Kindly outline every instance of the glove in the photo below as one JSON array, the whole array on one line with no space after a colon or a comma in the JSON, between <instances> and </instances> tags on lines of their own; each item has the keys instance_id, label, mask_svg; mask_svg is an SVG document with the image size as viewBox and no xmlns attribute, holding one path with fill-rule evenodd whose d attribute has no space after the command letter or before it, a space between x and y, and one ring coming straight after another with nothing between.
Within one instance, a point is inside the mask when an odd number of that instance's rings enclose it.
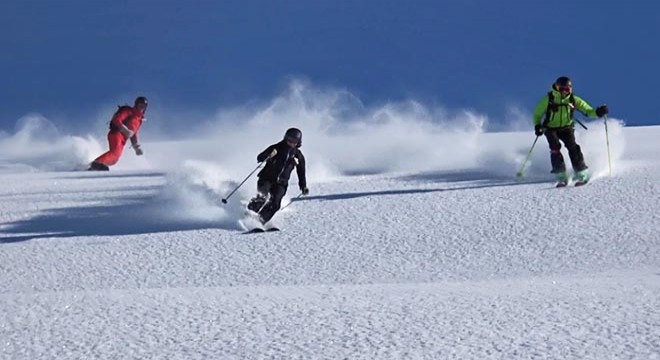
<instances>
[{"instance_id":1,"label":"glove","mask_svg":"<svg viewBox=\"0 0 660 360\"><path fill-rule=\"evenodd\" d=\"M134 150L136 155L139 156L143 155L143 152L140 145L138 144L134 144L136 145L133 145Z\"/></svg>"},{"instance_id":2,"label":"glove","mask_svg":"<svg viewBox=\"0 0 660 360\"><path fill-rule=\"evenodd\" d=\"M534 129L535 133L536 136L540 136L543 135L544 131L544 127L543 126L539 124L540 125L535 125Z\"/></svg>"},{"instance_id":3,"label":"glove","mask_svg":"<svg viewBox=\"0 0 660 360\"><path fill-rule=\"evenodd\" d=\"M595 111L596 114L599 118L604 116L608 114L608 106L605 104L602 105L597 107Z\"/></svg>"},{"instance_id":4,"label":"glove","mask_svg":"<svg viewBox=\"0 0 660 360\"><path fill-rule=\"evenodd\" d=\"M309 190L305 185L304 187L300 187L300 189L302 193L302 195L306 195L305 196L309 194Z\"/></svg>"},{"instance_id":5,"label":"glove","mask_svg":"<svg viewBox=\"0 0 660 360\"><path fill-rule=\"evenodd\" d=\"M134 134L134 132L124 125L122 125L119 129L119 130L122 134L128 138L132 137Z\"/></svg>"},{"instance_id":6,"label":"glove","mask_svg":"<svg viewBox=\"0 0 660 360\"><path fill-rule=\"evenodd\" d=\"M270 154L269 153L268 159L274 158L277 154L277 149L273 149Z\"/></svg>"}]
</instances>

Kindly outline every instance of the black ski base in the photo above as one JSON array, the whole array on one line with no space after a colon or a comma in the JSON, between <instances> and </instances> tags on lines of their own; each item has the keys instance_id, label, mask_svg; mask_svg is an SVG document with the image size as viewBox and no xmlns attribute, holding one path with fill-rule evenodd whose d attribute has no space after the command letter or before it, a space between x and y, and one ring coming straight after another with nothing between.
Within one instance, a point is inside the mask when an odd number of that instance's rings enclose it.
<instances>
[{"instance_id":1,"label":"black ski base","mask_svg":"<svg viewBox=\"0 0 660 360\"><path fill-rule=\"evenodd\" d=\"M243 234L251 234L269 232L276 232L280 231L280 229L275 227L268 228L266 229L257 227L257 228L252 229L244 232Z\"/></svg>"},{"instance_id":2,"label":"black ski base","mask_svg":"<svg viewBox=\"0 0 660 360\"><path fill-rule=\"evenodd\" d=\"M589 182L587 181L577 181L572 184L575 187L580 187L585 185ZM557 188L561 188L568 187L568 183L563 182L559 182L554 186Z\"/></svg>"}]
</instances>

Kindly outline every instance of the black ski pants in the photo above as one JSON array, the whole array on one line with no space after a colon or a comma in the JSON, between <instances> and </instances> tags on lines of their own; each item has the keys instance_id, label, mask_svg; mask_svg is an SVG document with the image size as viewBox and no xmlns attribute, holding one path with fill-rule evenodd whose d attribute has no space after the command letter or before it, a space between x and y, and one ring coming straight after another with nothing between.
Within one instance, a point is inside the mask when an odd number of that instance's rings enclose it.
<instances>
[{"instance_id":1,"label":"black ski pants","mask_svg":"<svg viewBox=\"0 0 660 360\"><path fill-rule=\"evenodd\" d=\"M556 128L547 128L544 132L550 148L551 155L552 173L559 173L567 171L563 156L560 151L561 147L561 142L563 142L568 151L572 167L575 172L581 171L587 169L580 146L575 142L574 128L571 126L568 127Z\"/></svg>"},{"instance_id":2,"label":"black ski pants","mask_svg":"<svg viewBox=\"0 0 660 360\"><path fill-rule=\"evenodd\" d=\"M270 196L267 204L263 207L259 213L264 223L269 221L281 207L281 202L287 191L288 184L283 184L276 181L272 181L259 178L257 184L258 192L262 194L269 194Z\"/></svg>"}]
</instances>

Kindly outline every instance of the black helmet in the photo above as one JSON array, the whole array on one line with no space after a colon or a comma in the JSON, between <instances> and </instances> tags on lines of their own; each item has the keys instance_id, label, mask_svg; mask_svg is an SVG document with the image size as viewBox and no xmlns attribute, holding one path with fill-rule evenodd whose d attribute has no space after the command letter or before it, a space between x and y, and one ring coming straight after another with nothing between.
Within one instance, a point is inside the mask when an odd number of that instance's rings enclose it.
<instances>
[{"instance_id":1,"label":"black helmet","mask_svg":"<svg viewBox=\"0 0 660 360\"><path fill-rule=\"evenodd\" d=\"M134 106L137 106L138 104L142 104L146 107L145 108L148 106L148 102L146 97L142 96L140 96L135 99Z\"/></svg>"},{"instance_id":2,"label":"black helmet","mask_svg":"<svg viewBox=\"0 0 660 360\"><path fill-rule=\"evenodd\" d=\"M287 140L291 140L297 142L297 147L300 147L302 144L302 133L299 129L295 128L289 128L285 133L284 138L285 142Z\"/></svg>"}]
</instances>

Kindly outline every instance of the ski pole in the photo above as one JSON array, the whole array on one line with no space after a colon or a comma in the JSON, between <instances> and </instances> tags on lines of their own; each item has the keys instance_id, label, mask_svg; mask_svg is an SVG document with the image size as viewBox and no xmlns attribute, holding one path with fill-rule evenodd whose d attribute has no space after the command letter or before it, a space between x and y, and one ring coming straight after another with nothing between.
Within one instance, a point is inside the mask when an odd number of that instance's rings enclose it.
<instances>
[{"instance_id":1,"label":"ski pole","mask_svg":"<svg viewBox=\"0 0 660 360\"><path fill-rule=\"evenodd\" d=\"M296 196L297 197L292 198L290 202L279 210L279 211L283 210L293 203L293 200L300 198L303 194L302 191L301 193Z\"/></svg>"},{"instance_id":2,"label":"ski pole","mask_svg":"<svg viewBox=\"0 0 660 360\"><path fill-rule=\"evenodd\" d=\"M574 117L574 120L582 127L586 130L588 130L588 128L578 119ZM580 113L586 116L586 114L578 109L576 109L576 108L573 104L569 104L572 110L576 110Z\"/></svg>"},{"instance_id":3,"label":"ski pole","mask_svg":"<svg viewBox=\"0 0 660 360\"><path fill-rule=\"evenodd\" d=\"M604 119L605 130L606 134L606 140L608 159L609 174L611 177L612 173L611 158L610 152L610 148L608 132L607 117L607 115L604 115L603 119Z\"/></svg>"},{"instance_id":4,"label":"ski pole","mask_svg":"<svg viewBox=\"0 0 660 360\"><path fill-rule=\"evenodd\" d=\"M520 170L517 172L516 176L518 177L522 177L527 163L531 155L533 149L537 141L540 136L536 136L536 137L525 159L522 165Z\"/></svg>"},{"instance_id":5,"label":"ski pole","mask_svg":"<svg viewBox=\"0 0 660 360\"><path fill-rule=\"evenodd\" d=\"M588 129L579 119L575 118L573 119L582 127L586 130L588 130Z\"/></svg>"},{"instance_id":6,"label":"ski pole","mask_svg":"<svg viewBox=\"0 0 660 360\"><path fill-rule=\"evenodd\" d=\"M260 162L257 166L239 185L224 198L221 200L223 204L226 204L228 199L253 175L255 171L257 171L263 164L266 160Z\"/></svg>"}]
</instances>

